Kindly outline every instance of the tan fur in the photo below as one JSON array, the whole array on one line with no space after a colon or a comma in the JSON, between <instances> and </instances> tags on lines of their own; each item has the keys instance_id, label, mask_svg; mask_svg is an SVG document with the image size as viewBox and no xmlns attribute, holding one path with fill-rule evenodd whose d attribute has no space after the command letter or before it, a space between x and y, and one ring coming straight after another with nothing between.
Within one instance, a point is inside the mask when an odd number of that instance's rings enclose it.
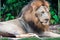
<instances>
[{"instance_id":1,"label":"tan fur","mask_svg":"<svg viewBox=\"0 0 60 40\"><path fill-rule=\"evenodd\" d=\"M38 25L36 26L44 31L47 31L49 27L49 25L44 25L39 22L39 19L35 16L36 8L37 10L40 6L45 5L48 9L49 7L49 5L47 1L41 2L43 1L38 0L34 1L33 1L30 6L29 9L30 10L25 11L24 18L27 22L28 21L32 20L35 24L36 25ZM32 10L32 11L31 12L31 10ZM50 17L50 14L49 15ZM29 17L28 18L28 16L29 16ZM50 18L49 17L49 19L50 19Z\"/></svg>"}]
</instances>

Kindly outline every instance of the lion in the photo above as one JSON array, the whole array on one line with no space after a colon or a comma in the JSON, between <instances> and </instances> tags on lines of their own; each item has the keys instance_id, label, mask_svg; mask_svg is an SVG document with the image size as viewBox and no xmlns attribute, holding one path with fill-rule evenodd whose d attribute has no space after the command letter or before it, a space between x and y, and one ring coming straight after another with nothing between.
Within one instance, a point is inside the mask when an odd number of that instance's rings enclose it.
<instances>
[{"instance_id":1,"label":"lion","mask_svg":"<svg viewBox=\"0 0 60 40\"><path fill-rule=\"evenodd\" d=\"M56 37L60 37L60 35L52 32L49 30L49 23L51 16L50 17L49 7L49 3L47 1L43 0L33 0L24 7L23 8L20 14L19 15L22 15L20 17L16 19L3 22L0 22L0 35L6 37L10 37L15 36L13 37L21 38L28 37L35 36L39 38L39 36L43 36ZM23 14L21 14L21 13L22 13Z\"/></svg>"}]
</instances>

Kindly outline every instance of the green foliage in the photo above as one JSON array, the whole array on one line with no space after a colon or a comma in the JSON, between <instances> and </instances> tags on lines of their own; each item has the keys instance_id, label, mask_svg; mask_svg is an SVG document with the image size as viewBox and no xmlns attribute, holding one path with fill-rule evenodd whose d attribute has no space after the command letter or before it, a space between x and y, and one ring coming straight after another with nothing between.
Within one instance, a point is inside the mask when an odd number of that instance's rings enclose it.
<instances>
[{"instance_id":1,"label":"green foliage","mask_svg":"<svg viewBox=\"0 0 60 40\"><path fill-rule=\"evenodd\" d=\"M52 16L56 14L55 13L53 9L51 8L50 12Z\"/></svg>"},{"instance_id":2,"label":"green foliage","mask_svg":"<svg viewBox=\"0 0 60 40\"><path fill-rule=\"evenodd\" d=\"M54 15L53 17L56 21L57 23L59 20L59 19L57 15Z\"/></svg>"},{"instance_id":3,"label":"green foliage","mask_svg":"<svg viewBox=\"0 0 60 40\"><path fill-rule=\"evenodd\" d=\"M3 4L2 5L0 13L0 17L1 21L6 21L11 20L15 18L16 18L16 15L17 17L23 7L30 1L32 0L4 0ZM57 14L56 16L57 12L55 11L58 11L54 8L53 7L52 3L50 7L51 11L50 9L51 17L50 23L52 24L56 24L60 23L60 19L59 18ZM52 0L47 0L50 1L51 1ZM52 2L50 2L50 3L51 3ZM54 5L55 5L55 4L54 3Z\"/></svg>"},{"instance_id":4,"label":"green foliage","mask_svg":"<svg viewBox=\"0 0 60 40\"><path fill-rule=\"evenodd\" d=\"M0 11L0 18L2 18L1 13L2 15L2 11Z\"/></svg>"},{"instance_id":5,"label":"green foliage","mask_svg":"<svg viewBox=\"0 0 60 40\"><path fill-rule=\"evenodd\" d=\"M5 21L9 20L14 19L14 15L13 17L11 13L10 13L6 14L6 16Z\"/></svg>"},{"instance_id":6,"label":"green foliage","mask_svg":"<svg viewBox=\"0 0 60 40\"><path fill-rule=\"evenodd\" d=\"M16 19L16 15L17 17L20 12L22 8L23 6L24 8L24 4L25 5L30 1L28 0L4 0L4 1L1 8L0 15L1 21L5 21L14 19L15 17Z\"/></svg>"},{"instance_id":7,"label":"green foliage","mask_svg":"<svg viewBox=\"0 0 60 40\"><path fill-rule=\"evenodd\" d=\"M51 18L50 23L53 24L58 24L59 22L59 18L57 14L56 16L56 13L54 9L52 7L50 10Z\"/></svg>"},{"instance_id":8,"label":"green foliage","mask_svg":"<svg viewBox=\"0 0 60 40\"><path fill-rule=\"evenodd\" d=\"M52 18L50 21L51 24L54 24L55 22L54 18L53 20Z\"/></svg>"},{"instance_id":9,"label":"green foliage","mask_svg":"<svg viewBox=\"0 0 60 40\"><path fill-rule=\"evenodd\" d=\"M6 0L6 4L11 4L16 2L18 0Z\"/></svg>"}]
</instances>

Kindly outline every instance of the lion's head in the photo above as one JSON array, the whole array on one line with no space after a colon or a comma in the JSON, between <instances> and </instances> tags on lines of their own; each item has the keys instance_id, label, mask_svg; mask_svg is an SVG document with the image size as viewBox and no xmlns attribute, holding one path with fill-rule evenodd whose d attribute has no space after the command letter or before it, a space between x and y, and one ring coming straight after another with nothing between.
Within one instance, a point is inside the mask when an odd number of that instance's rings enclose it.
<instances>
[{"instance_id":1,"label":"lion's head","mask_svg":"<svg viewBox=\"0 0 60 40\"><path fill-rule=\"evenodd\" d=\"M45 30L47 28L48 29L50 18L49 7L49 3L47 1L43 0L33 0L33 1L22 9L23 17L25 21L29 22L33 22L37 27L42 29Z\"/></svg>"}]
</instances>

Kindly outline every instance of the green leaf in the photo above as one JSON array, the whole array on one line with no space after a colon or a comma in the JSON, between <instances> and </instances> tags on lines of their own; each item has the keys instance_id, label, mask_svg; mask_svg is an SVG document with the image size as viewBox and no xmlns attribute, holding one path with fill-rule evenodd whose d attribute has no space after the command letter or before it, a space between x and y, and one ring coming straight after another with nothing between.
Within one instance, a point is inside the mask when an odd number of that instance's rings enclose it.
<instances>
[{"instance_id":1,"label":"green leaf","mask_svg":"<svg viewBox=\"0 0 60 40\"><path fill-rule=\"evenodd\" d=\"M9 13L5 16L11 16L11 13Z\"/></svg>"},{"instance_id":2,"label":"green leaf","mask_svg":"<svg viewBox=\"0 0 60 40\"><path fill-rule=\"evenodd\" d=\"M56 21L57 23L59 20L59 19L57 15L54 15L53 17Z\"/></svg>"},{"instance_id":3,"label":"green leaf","mask_svg":"<svg viewBox=\"0 0 60 40\"><path fill-rule=\"evenodd\" d=\"M50 13L52 16L56 14L55 13L52 9L50 12Z\"/></svg>"},{"instance_id":4,"label":"green leaf","mask_svg":"<svg viewBox=\"0 0 60 40\"><path fill-rule=\"evenodd\" d=\"M12 10L13 10L13 7L11 5L9 9Z\"/></svg>"},{"instance_id":5,"label":"green leaf","mask_svg":"<svg viewBox=\"0 0 60 40\"><path fill-rule=\"evenodd\" d=\"M9 19L9 17L7 17L6 16L5 21L8 21Z\"/></svg>"},{"instance_id":6,"label":"green leaf","mask_svg":"<svg viewBox=\"0 0 60 40\"><path fill-rule=\"evenodd\" d=\"M9 17L12 19L14 19L14 16Z\"/></svg>"},{"instance_id":7,"label":"green leaf","mask_svg":"<svg viewBox=\"0 0 60 40\"><path fill-rule=\"evenodd\" d=\"M11 4L17 1L18 0L6 0L6 4Z\"/></svg>"},{"instance_id":8,"label":"green leaf","mask_svg":"<svg viewBox=\"0 0 60 40\"><path fill-rule=\"evenodd\" d=\"M50 22L52 24L56 23L55 22L55 20L51 19Z\"/></svg>"},{"instance_id":9,"label":"green leaf","mask_svg":"<svg viewBox=\"0 0 60 40\"><path fill-rule=\"evenodd\" d=\"M1 12L0 10L0 18L2 18L1 14L3 14L2 10Z\"/></svg>"},{"instance_id":10,"label":"green leaf","mask_svg":"<svg viewBox=\"0 0 60 40\"><path fill-rule=\"evenodd\" d=\"M1 12L0 10L0 15L3 14L2 10Z\"/></svg>"}]
</instances>

